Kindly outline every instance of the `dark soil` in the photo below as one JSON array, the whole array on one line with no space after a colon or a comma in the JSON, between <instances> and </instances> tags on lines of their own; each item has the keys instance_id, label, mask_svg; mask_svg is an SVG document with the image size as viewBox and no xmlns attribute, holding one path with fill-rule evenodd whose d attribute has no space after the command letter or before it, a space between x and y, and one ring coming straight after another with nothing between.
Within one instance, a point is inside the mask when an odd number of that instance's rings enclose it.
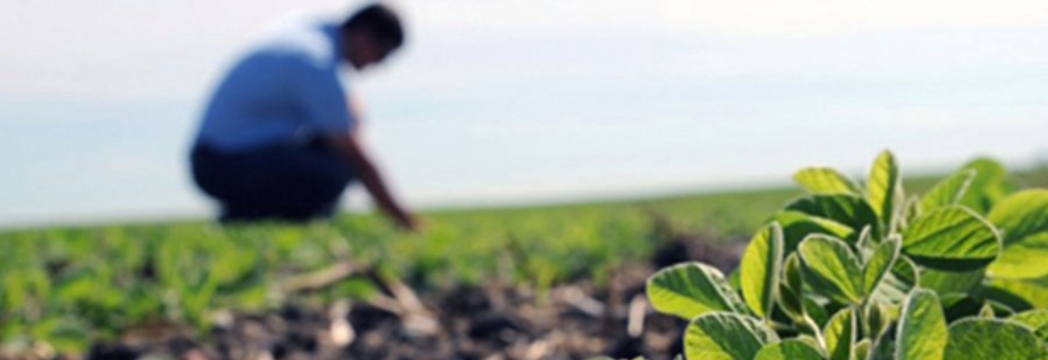
<instances>
[{"instance_id":1,"label":"dark soil","mask_svg":"<svg viewBox=\"0 0 1048 360\"><path fill-rule=\"evenodd\" d=\"M683 321L654 312L644 299L646 279L657 269L679 262L697 260L707 262L727 272L736 267L742 247L722 248L697 236L678 236L653 255L650 263L623 266L613 273L607 286L599 289L587 279L561 284L542 294L530 288L490 284L484 287L460 287L417 294L423 309L412 312L379 303L342 303L323 310L293 307L266 314L230 314L205 338L194 338L171 331L153 337L148 331L134 331L118 343L98 343L86 355L86 359L141 359L144 355L193 360L218 359L455 359L474 360L519 359L583 359L602 355L617 358L631 358L642 355L650 359L669 359L680 352Z\"/></svg>"}]
</instances>

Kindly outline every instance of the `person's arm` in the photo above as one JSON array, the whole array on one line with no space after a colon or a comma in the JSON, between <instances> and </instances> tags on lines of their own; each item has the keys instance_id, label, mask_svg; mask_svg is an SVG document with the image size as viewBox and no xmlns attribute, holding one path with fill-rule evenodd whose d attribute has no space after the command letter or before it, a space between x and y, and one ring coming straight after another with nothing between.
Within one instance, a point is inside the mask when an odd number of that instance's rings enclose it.
<instances>
[{"instance_id":1,"label":"person's arm","mask_svg":"<svg viewBox=\"0 0 1048 360\"><path fill-rule=\"evenodd\" d=\"M402 227L409 230L418 230L418 224L414 216L395 201L368 155L354 135L334 134L327 136L327 140L345 157L356 172L367 190L372 196L381 210L393 219Z\"/></svg>"}]
</instances>

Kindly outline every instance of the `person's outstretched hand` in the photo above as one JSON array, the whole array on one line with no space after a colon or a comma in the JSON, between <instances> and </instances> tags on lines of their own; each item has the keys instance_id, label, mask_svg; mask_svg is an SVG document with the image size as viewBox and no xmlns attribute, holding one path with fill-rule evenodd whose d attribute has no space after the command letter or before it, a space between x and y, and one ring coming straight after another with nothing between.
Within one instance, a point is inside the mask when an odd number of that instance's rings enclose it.
<instances>
[{"instance_id":1,"label":"person's outstretched hand","mask_svg":"<svg viewBox=\"0 0 1048 360\"><path fill-rule=\"evenodd\" d=\"M403 230L414 233L422 233L426 226L423 221L414 215L409 213L404 212L404 213L398 215L396 218L398 226Z\"/></svg>"}]
</instances>

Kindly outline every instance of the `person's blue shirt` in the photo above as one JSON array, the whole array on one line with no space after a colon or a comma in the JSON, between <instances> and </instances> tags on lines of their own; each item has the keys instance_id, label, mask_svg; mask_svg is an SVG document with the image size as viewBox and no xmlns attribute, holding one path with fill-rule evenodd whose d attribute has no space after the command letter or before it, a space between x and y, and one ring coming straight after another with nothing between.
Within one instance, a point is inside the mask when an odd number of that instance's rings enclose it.
<instances>
[{"instance_id":1,"label":"person's blue shirt","mask_svg":"<svg viewBox=\"0 0 1048 360\"><path fill-rule=\"evenodd\" d=\"M349 133L356 122L349 113L347 94L339 78L341 46L339 27L333 24L303 24L290 29L285 29L251 50L235 64L218 86L208 104L196 140L196 144L205 144L219 151L230 153L246 151L282 143L293 143L307 137L334 132Z\"/></svg>"}]
</instances>

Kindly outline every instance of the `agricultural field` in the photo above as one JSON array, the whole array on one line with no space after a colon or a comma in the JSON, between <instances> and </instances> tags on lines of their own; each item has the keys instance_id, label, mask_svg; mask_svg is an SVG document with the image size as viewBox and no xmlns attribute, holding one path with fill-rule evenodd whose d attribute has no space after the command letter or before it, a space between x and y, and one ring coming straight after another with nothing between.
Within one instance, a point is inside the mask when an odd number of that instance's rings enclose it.
<instances>
[{"instance_id":1,"label":"agricultural field","mask_svg":"<svg viewBox=\"0 0 1048 360\"><path fill-rule=\"evenodd\" d=\"M424 358L503 359L580 358L602 355L663 359L681 352L682 320L653 312L644 299L646 280L660 268L684 261L701 260L729 273L735 268L749 239L783 206L803 193L800 187L787 187L578 205L437 211L423 214L429 226L423 234L400 233L377 216L353 214L308 225L264 224L221 227L207 221L11 230L0 233L0 359L63 358L307 358L420 359ZM1048 185L1048 171L1036 169L1015 176L1028 187ZM927 192L941 177L928 175L905 182L909 194Z\"/></svg>"}]
</instances>

